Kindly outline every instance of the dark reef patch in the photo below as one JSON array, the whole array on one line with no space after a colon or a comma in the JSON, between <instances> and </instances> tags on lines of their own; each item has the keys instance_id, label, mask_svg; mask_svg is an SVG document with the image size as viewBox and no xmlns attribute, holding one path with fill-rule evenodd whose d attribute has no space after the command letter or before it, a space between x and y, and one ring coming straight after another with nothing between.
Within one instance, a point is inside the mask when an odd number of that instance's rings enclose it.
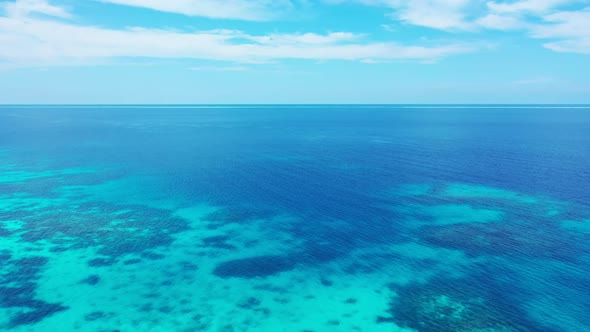
<instances>
[{"instance_id":1,"label":"dark reef patch","mask_svg":"<svg viewBox=\"0 0 590 332\"><path fill-rule=\"evenodd\" d=\"M227 243L228 240L230 240L230 237L226 235L222 235L218 236L214 236L205 238L202 240L203 242L204 247L216 248L218 249L237 250L238 248L234 245Z\"/></svg>"},{"instance_id":2,"label":"dark reef patch","mask_svg":"<svg viewBox=\"0 0 590 332\"><path fill-rule=\"evenodd\" d=\"M136 258L134 259L129 259L124 261L123 264L126 265L132 265L139 264L141 261L141 259Z\"/></svg>"},{"instance_id":3,"label":"dark reef patch","mask_svg":"<svg viewBox=\"0 0 590 332\"><path fill-rule=\"evenodd\" d=\"M143 257L150 260L160 260L165 258L167 256L160 254L147 251L146 252L142 252L141 255Z\"/></svg>"},{"instance_id":4,"label":"dark reef patch","mask_svg":"<svg viewBox=\"0 0 590 332\"><path fill-rule=\"evenodd\" d=\"M428 226L420 228L417 237L429 244L463 251L472 256L488 255L519 256L554 259L562 261L574 261L583 254L584 249L576 245L576 239L562 230L557 223L540 220L535 222L527 221L528 222L482 223L462 224L439 226Z\"/></svg>"},{"instance_id":5,"label":"dark reef patch","mask_svg":"<svg viewBox=\"0 0 590 332\"><path fill-rule=\"evenodd\" d=\"M12 235L12 232L11 232L6 229L0 227L0 237L6 237Z\"/></svg>"},{"instance_id":6,"label":"dark reef patch","mask_svg":"<svg viewBox=\"0 0 590 332\"><path fill-rule=\"evenodd\" d=\"M57 246L59 251L92 247L97 247L98 255L103 256L102 260L91 260L88 265L95 266L103 266L110 265L120 257L130 254L137 254L149 259L160 259L164 257L152 252L153 249L171 244L174 234L188 229L188 221L172 216L169 211L157 209L139 205L118 205L106 203L83 203L78 205L58 206L38 209L25 215L20 220L24 222L23 233L21 239L27 242L50 241Z\"/></svg>"},{"instance_id":7,"label":"dark reef patch","mask_svg":"<svg viewBox=\"0 0 590 332\"><path fill-rule=\"evenodd\" d=\"M320 282L323 286L328 287L333 286L333 281L325 277L320 277Z\"/></svg>"},{"instance_id":8,"label":"dark reef patch","mask_svg":"<svg viewBox=\"0 0 590 332\"><path fill-rule=\"evenodd\" d=\"M422 332L458 332L481 331L546 332L553 331L549 328L540 328L540 323L531 321L522 308L518 299L511 294L523 294L509 278L496 279L488 274L478 274L469 277L458 279L452 279L436 278L425 284L412 284L399 288L395 286L390 286L397 294L392 300L388 314L377 317L377 323L395 323L401 326L415 329Z\"/></svg>"},{"instance_id":9,"label":"dark reef patch","mask_svg":"<svg viewBox=\"0 0 590 332\"><path fill-rule=\"evenodd\" d=\"M107 316L107 314L101 311L96 311L88 314L84 317L86 321L94 321L106 318Z\"/></svg>"},{"instance_id":10,"label":"dark reef patch","mask_svg":"<svg viewBox=\"0 0 590 332\"><path fill-rule=\"evenodd\" d=\"M36 299L36 291L37 287L36 280L39 279L39 273L48 260L46 257L30 257L19 259L12 259L11 255L4 253L2 255L4 259L0 261L0 307L5 308L16 308L17 310L9 321L9 327L16 327L22 325L27 325L36 323L58 312L68 309L68 308L60 304L49 303Z\"/></svg>"},{"instance_id":11,"label":"dark reef patch","mask_svg":"<svg viewBox=\"0 0 590 332\"><path fill-rule=\"evenodd\" d=\"M70 247L64 246L58 246L50 249L49 251L53 253L58 253L65 252L71 249Z\"/></svg>"},{"instance_id":12,"label":"dark reef patch","mask_svg":"<svg viewBox=\"0 0 590 332\"><path fill-rule=\"evenodd\" d=\"M248 309L252 310L255 309L260 306L261 302L258 298L253 297L249 297L249 298L245 300L238 304L238 308L239 307L243 309Z\"/></svg>"},{"instance_id":13,"label":"dark reef patch","mask_svg":"<svg viewBox=\"0 0 590 332\"><path fill-rule=\"evenodd\" d=\"M359 248L383 244L392 244L407 241L405 235L398 231L399 222L393 213L385 212L379 209L380 214L364 220L330 220L319 223L315 220L305 220L289 225L286 229L294 239L304 239L300 250L290 256L298 262L307 265L322 265L329 262L349 257L351 252Z\"/></svg>"},{"instance_id":14,"label":"dark reef patch","mask_svg":"<svg viewBox=\"0 0 590 332\"><path fill-rule=\"evenodd\" d=\"M100 281L100 277L97 275L92 275L82 280L81 283L91 285L93 286L99 283Z\"/></svg>"},{"instance_id":15,"label":"dark reef patch","mask_svg":"<svg viewBox=\"0 0 590 332\"><path fill-rule=\"evenodd\" d=\"M174 309L174 307L170 306L163 306L158 309L159 312L167 314L171 313Z\"/></svg>"},{"instance_id":16,"label":"dark reef patch","mask_svg":"<svg viewBox=\"0 0 590 332\"><path fill-rule=\"evenodd\" d=\"M153 305L152 303L147 303L145 304L144 304L138 309L142 312L150 312L154 310Z\"/></svg>"},{"instance_id":17,"label":"dark reef patch","mask_svg":"<svg viewBox=\"0 0 590 332\"><path fill-rule=\"evenodd\" d=\"M96 258L91 260L90 260L87 262L88 266L95 267L101 267L110 266L114 264L115 262L114 260L102 258Z\"/></svg>"},{"instance_id":18,"label":"dark reef patch","mask_svg":"<svg viewBox=\"0 0 590 332\"><path fill-rule=\"evenodd\" d=\"M128 265L135 258L159 259L164 258L153 250L173 242L175 234L188 229L188 220L175 217L167 210L152 208L144 205L122 204L113 204L105 202L80 202L89 198L84 194L64 195L63 186L81 186L97 184L116 179L128 174L107 171L77 174L52 175L44 178L32 179L8 185L0 185L0 192L11 195L15 202L13 207L0 211L0 237L13 236L33 252L39 248L46 249L54 255L70 250L95 248L98 255L87 257L87 264L92 267L110 266L123 259ZM31 257L15 260L10 252L0 250L0 307L9 308L12 316L8 318L8 327L33 324L68 308L58 303L48 303L37 299L37 284L42 267L47 263L48 259L44 257ZM92 275L79 282L93 286L100 282L99 275ZM17 231L5 228L6 221L18 220L22 227ZM24 171L35 172L39 170L31 168ZM57 199L45 202L39 199Z\"/></svg>"},{"instance_id":19,"label":"dark reef patch","mask_svg":"<svg viewBox=\"0 0 590 332\"><path fill-rule=\"evenodd\" d=\"M4 263L11 259L12 255L7 251L4 251L0 252L0 267L2 267Z\"/></svg>"},{"instance_id":20,"label":"dark reef patch","mask_svg":"<svg viewBox=\"0 0 590 332\"><path fill-rule=\"evenodd\" d=\"M294 268L297 263L288 256L270 256L259 256L248 258L234 260L221 263L215 268L214 273L216 276L224 278L232 277L247 278L263 277L273 275L281 272L290 270Z\"/></svg>"},{"instance_id":21,"label":"dark reef patch","mask_svg":"<svg viewBox=\"0 0 590 332\"><path fill-rule=\"evenodd\" d=\"M28 325L33 324L39 322L48 317L58 312L68 309L69 308L58 304L54 304L42 302L39 302L32 311L18 313L16 316L11 319L10 323L11 327L14 327L22 325Z\"/></svg>"}]
</instances>

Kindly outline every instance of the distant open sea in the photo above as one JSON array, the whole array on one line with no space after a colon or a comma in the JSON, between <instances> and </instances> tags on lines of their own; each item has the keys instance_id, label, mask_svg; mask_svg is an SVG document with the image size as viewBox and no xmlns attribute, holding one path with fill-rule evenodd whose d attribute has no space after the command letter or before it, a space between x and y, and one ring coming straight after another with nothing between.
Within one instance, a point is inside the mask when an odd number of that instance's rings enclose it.
<instances>
[{"instance_id":1,"label":"distant open sea","mask_svg":"<svg viewBox=\"0 0 590 332\"><path fill-rule=\"evenodd\" d=\"M0 106L0 331L66 332L191 331L239 332L408 331L435 332L590 331L590 106L546 105L320 105L176 106L171 105L83 106L5 106Z\"/></svg>"}]
</instances>

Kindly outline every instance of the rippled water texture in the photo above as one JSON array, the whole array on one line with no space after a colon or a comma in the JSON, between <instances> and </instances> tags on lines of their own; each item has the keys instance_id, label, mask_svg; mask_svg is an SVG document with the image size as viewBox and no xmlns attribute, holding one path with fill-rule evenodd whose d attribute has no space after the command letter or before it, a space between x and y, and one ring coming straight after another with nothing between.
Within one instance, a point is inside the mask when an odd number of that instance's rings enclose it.
<instances>
[{"instance_id":1,"label":"rippled water texture","mask_svg":"<svg viewBox=\"0 0 590 332\"><path fill-rule=\"evenodd\" d=\"M0 106L0 331L422 331L426 332L507 331L588 331L590 322L590 108L544 107L309 106L219 107L16 107Z\"/></svg>"}]
</instances>

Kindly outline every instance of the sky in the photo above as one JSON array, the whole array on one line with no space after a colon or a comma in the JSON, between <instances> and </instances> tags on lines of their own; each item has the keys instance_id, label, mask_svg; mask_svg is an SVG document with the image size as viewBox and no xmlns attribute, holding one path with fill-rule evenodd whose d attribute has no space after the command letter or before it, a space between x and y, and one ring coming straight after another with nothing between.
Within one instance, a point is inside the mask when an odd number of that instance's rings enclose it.
<instances>
[{"instance_id":1,"label":"sky","mask_svg":"<svg viewBox=\"0 0 590 332\"><path fill-rule=\"evenodd\" d=\"M227 0L0 0L0 104L188 104L359 103L363 104L438 103L535 103L590 104L590 0Z\"/></svg>"}]
</instances>

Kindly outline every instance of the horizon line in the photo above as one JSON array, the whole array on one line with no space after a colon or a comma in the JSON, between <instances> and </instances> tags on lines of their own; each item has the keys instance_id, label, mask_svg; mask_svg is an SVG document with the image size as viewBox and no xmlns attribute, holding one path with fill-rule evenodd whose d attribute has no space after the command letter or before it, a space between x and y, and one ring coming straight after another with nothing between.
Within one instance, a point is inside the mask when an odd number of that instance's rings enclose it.
<instances>
[{"instance_id":1,"label":"horizon line","mask_svg":"<svg viewBox=\"0 0 590 332\"><path fill-rule=\"evenodd\" d=\"M23 103L0 103L0 107L10 107L15 106L24 107L33 106L31 107L41 106L170 106L193 107L212 107L221 106L225 107L248 106L572 106L589 107L590 103L111 103L33 103L29 104Z\"/></svg>"}]
</instances>

